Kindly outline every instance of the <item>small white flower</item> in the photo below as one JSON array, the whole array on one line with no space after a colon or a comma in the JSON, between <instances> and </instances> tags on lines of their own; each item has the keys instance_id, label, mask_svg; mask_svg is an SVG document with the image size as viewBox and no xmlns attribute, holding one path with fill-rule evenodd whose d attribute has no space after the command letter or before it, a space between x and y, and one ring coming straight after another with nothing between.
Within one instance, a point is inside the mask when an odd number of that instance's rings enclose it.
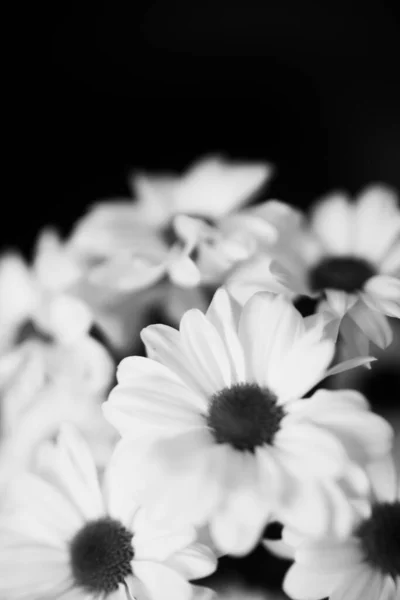
<instances>
[{"instance_id":1,"label":"small white flower","mask_svg":"<svg viewBox=\"0 0 400 600\"><path fill-rule=\"evenodd\" d=\"M327 370L334 354L334 342L323 335L324 323L322 316L304 320L293 306L283 298L266 293L253 296L242 311L223 289L217 291L206 315L197 310L188 311L182 318L179 331L163 325L153 325L143 330L142 335L149 358L133 357L124 359L118 369L118 384L104 405L105 415L125 439L122 444L126 449L150 446L144 469L149 485L146 496L154 518L184 519L197 524L209 523L212 537L222 552L246 553L256 544L266 523L277 512L286 521L316 536L330 528L344 532L351 527L347 496L341 486L358 494L365 490L366 475L353 459L361 464L389 450L391 442L391 430L384 420L368 412L365 399L354 391L332 392L321 390L308 400L302 397L327 375L369 360L352 362Z\"/></svg>"},{"instance_id":2,"label":"small white flower","mask_svg":"<svg viewBox=\"0 0 400 600\"><path fill-rule=\"evenodd\" d=\"M370 515L359 522L348 539L342 540L331 538L318 541L304 541L297 544L294 553L295 563L289 570L284 583L284 588L287 594L296 600L318 600L329 596L329 600L397 600L400 596L400 480L396 475L393 461L389 459L375 465L372 481L375 496Z\"/></svg>"},{"instance_id":3,"label":"small white flower","mask_svg":"<svg viewBox=\"0 0 400 600\"><path fill-rule=\"evenodd\" d=\"M104 202L96 206L78 223L70 242L75 252L89 264L99 262L98 266L93 268L91 276L93 280L115 289L126 290L137 290L151 285L167 275L177 285L187 287L199 285L201 275L191 255L202 241L214 235L214 229L207 224L215 223L248 202L269 175L270 169L264 164L229 163L218 157L210 157L197 162L183 176L155 176L137 175L133 177L132 184L135 201ZM233 251L238 251L238 245L233 249L231 244L226 250L229 260Z\"/></svg>"},{"instance_id":4,"label":"small white flower","mask_svg":"<svg viewBox=\"0 0 400 600\"><path fill-rule=\"evenodd\" d=\"M391 190L377 186L370 186L353 203L343 194L332 195L317 204L312 213L309 225L299 224L276 250L273 254L260 254L252 261L239 267L231 277L229 286L233 294L242 301L256 290L267 290L285 293L291 297L303 295L321 299L320 310L328 310L338 321L342 320L341 331L350 353L357 356L365 353L369 340L384 348L392 341L392 332L386 316L400 318L400 213L397 198Z\"/></svg>"},{"instance_id":5,"label":"small white flower","mask_svg":"<svg viewBox=\"0 0 400 600\"><path fill-rule=\"evenodd\" d=\"M113 361L104 348L94 340L86 336L71 344L57 344L53 342L34 339L28 340L0 360L1 421L0 442L0 486L4 485L21 470L30 469L35 458L37 449L42 441L50 439L57 434L62 423L66 422L73 423L85 434L95 454L97 464L103 465L109 456L116 437L112 429L103 417L101 406L112 380L114 369Z\"/></svg>"},{"instance_id":6,"label":"small white flower","mask_svg":"<svg viewBox=\"0 0 400 600\"><path fill-rule=\"evenodd\" d=\"M39 238L32 267L28 267L20 256L11 254L4 256L0 262L0 329L1 335L0 352L5 352L34 333L42 337L50 337L62 343L70 343L86 335L92 323L92 314L87 305L70 292L70 288L74 286L82 275L78 266L53 231L44 231Z\"/></svg>"},{"instance_id":7,"label":"small white flower","mask_svg":"<svg viewBox=\"0 0 400 600\"><path fill-rule=\"evenodd\" d=\"M40 463L41 476L26 473L15 481L9 492L7 509L0 524L0 597L9 600L115 600L164 600L168 598L176 600L190 600L196 590L187 581L208 575L216 568L216 559L207 547L195 542L196 534L193 528L176 530L156 527L148 521L144 509L137 504L137 482L134 471L117 453L113 457L104 478L104 486L100 486L92 458L86 445L73 429L65 427L61 433L56 447L49 445L43 451Z\"/></svg>"}]
</instances>

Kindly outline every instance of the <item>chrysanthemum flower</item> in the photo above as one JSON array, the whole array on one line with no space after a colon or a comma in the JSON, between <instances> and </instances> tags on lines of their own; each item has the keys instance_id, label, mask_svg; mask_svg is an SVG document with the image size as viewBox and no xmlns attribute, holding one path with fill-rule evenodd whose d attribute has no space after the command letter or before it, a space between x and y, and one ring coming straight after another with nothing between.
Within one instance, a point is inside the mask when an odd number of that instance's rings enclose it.
<instances>
[{"instance_id":1,"label":"chrysanthemum flower","mask_svg":"<svg viewBox=\"0 0 400 600\"><path fill-rule=\"evenodd\" d=\"M353 346L353 354L365 353L365 341L370 340L383 348L391 342L392 334L387 316L400 318L400 211L396 195L386 187L370 186L353 203L343 194L332 195L317 204L312 212L309 224L302 224L287 237L274 255L261 254L248 263L240 266L230 279L229 286L233 294L242 301L256 290L267 290L285 293L291 297L306 296L321 299L320 310L328 310L339 320L343 319L341 331L346 343Z\"/></svg>"},{"instance_id":2,"label":"chrysanthemum flower","mask_svg":"<svg viewBox=\"0 0 400 600\"><path fill-rule=\"evenodd\" d=\"M114 364L106 350L87 333L92 322L91 310L69 291L80 278L80 270L54 233L45 232L40 236L32 268L28 267L19 256L6 255L0 263L0 392L1 396L0 459L0 484L7 482L19 469L28 468L39 442L56 434L63 421L73 422L89 435L99 450L98 458L102 463L114 437L103 417L100 406L112 380Z\"/></svg>"},{"instance_id":3,"label":"chrysanthemum flower","mask_svg":"<svg viewBox=\"0 0 400 600\"><path fill-rule=\"evenodd\" d=\"M365 492L366 476L353 460L362 463L388 450L391 443L391 430L384 420L368 412L365 400L352 391L336 392L320 391L310 399L301 398L332 371L327 371L334 352L334 341L324 338L324 321L322 317L303 320L298 311L283 298L266 293L253 296L242 311L222 288L216 294L206 315L197 310L188 311L182 318L179 331L163 325L152 325L141 333L150 358L133 357L124 359L118 369L118 384L104 405L105 415L127 441L122 442L129 454L131 441L135 452L141 446L150 446L144 469L150 486L145 496L154 518L185 519L197 524L209 523L213 539L222 552L245 553L255 545L271 515L276 511L301 529L319 535L331 526L342 532L350 527L340 519L347 501L341 485L355 493ZM334 367L336 372L364 361Z\"/></svg>"},{"instance_id":4,"label":"chrysanthemum flower","mask_svg":"<svg viewBox=\"0 0 400 600\"><path fill-rule=\"evenodd\" d=\"M125 200L102 203L96 206L78 224L71 238L70 243L76 254L89 264L100 264L92 269L91 279L115 289L130 290L145 288L166 276L179 286L187 287L196 286L200 280L200 273L193 259L193 254L203 239L211 235L207 224L217 222L247 202L264 182L271 171L266 165L245 163L230 164L218 157L212 157L196 162L183 176L157 176L135 175L132 180L135 202ZM240 250L237 244L228 243L219 247L227 256Z\"/></svg>"},{"instance_id":5,"label":"chrysanthemum flower","mask_svg":"<svg viewBox=\"0 0 400 600\"><path fill-rule=\"evenodd\" d=\"M130 600L190 600L196 590L187 581L207 576L216 568L216 560L212 552L205 546L196 542L195 530L191 528L176 530L156 527L148 521L144 510L137 504L135 472L116 454L113 458L105 475L104 485L100 485L92 458L86 445L73 429L63 428L56 447L48 446L40 459L40 475L26 474L14 482L9 492L7 508L0 523L0 597L12 600Z\"/></svg>"},{"instance_id":6,"label":"chrysanthemum flower","mask_svg":"<svg viewBox=\"0 0 400 600\"><path fill-rule=\"evenodd\" d=\"M19 471L31 468L41 442L55 437L63 423L72 423L79 428L89 442L97 464L102 467L108 459L116 440L116 434L103 417L101 406L111 384L114 371L113 361L103 347L94 340L87 338L71 345L52 344L39 340L26 341L20 348L0 360L1 383L0 466L0 488L3 488Z\"/></svg>"},{"instance_id":7,"label":"chrysanthemum flower","mask_svg":"<svg viewBox=\"0 0 400 600\"><path fill-rule=\"evenodd\" d=\"M75 285L81 276L81 272L77 264L61 243L56 234L51 231L44 231L39 238L32 267L28 267L20 256L12 254L5 255L0 262L0 329L1 335L0 352L6 351L34 335L43 338L51 338L63 343L69 343L87 334L92 322L92 315L88 305L70 293L70 288Z\"/></svg>"},{"instance_id":8,"label":"chrysanthemum flower","mask_svg":"<svg viewBox=\"0 0 400 600\"><path fill-rule=\"evenodd\" d=\"M374 501L370 515L359 522L348 539L342 540L331 538L318 541L305 541L297 546L294 553L295 563L289 570L284 583L284 590L295 600L318 600L329 596L329 600L397 600L400 596L400 480L396 476L394 464L390 458L386 463L386 469L382 464L378 464L372 477Z\"/></svg>"}]
</instances>

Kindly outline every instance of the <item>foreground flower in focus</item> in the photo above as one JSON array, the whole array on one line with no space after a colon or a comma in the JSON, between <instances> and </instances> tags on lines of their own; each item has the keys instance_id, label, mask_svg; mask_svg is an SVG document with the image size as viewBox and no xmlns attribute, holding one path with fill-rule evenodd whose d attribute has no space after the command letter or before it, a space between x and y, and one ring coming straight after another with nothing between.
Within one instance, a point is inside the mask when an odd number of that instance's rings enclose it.
<instances>
[{"instance_id":1,"label":"foreground flower in focus","mask_svg":"<svg viewBox=\"0 0 400 600\"><path fill-rule=\"evenodd\" d=\"M4 514L0 526L0 596L9 600L56 600L164 600L170 598L176 600L191 600L196 590L186 580L207 576L215 569L216 561L209 548L195 542L195 531L190 528L175 530L157 528L150 524L136 500L136 483L133 472L129 472L126 464L115 455L105 475L104 489L100 488L93 460L83 440L71 428L65 428L61 433L56 447L45 447L41 459L41 476L26 474L14 482L8 498L10 513Z\"/></svg>"},{"instance_id":2,"label":"foreground flower in focus","mask_svg":"<svg viewBox=\"0 0 400 600\"><path fill-rule=\"evenodd\" d=\"M222 288L216 294L206 315L197 310L188 311L182 319L179 332L164 325L152 325L141 332L149 358L133 357L124 359L118 368L118 384L104 405L105 415L125 439L122 444L127 454L148 446L148 454L143 457L144 474L149 484L146 501L153 517L202 524L208 522L213 540L223 553L246 553L256 544L265 525L273 514L303 531L319 536L330 528L345 535L352 525L348 496L365 493L366 476L360 465L389 450L393 433L384 420L368 412L366 403L361 395L351 391L333 392L321 390L308 400L302 397L332 371L327 370L334 354L334 342L324 337L324 320L322 316L303 320L297 310L283 298L264 293L253 296L242 311ZM363 362L356 362L335 367L335 372Z\"/></svg>"},{"instance_id":3,"label":"foreground flower in focus","mask_svg":"<svg viewBox=\"0 0 400 600\"><path fill-rule=\"evenodd\" d=\"M307 296L321 300L320 309L329 311L341 324L341 332L350 354L361 355L368 350L368 339L384 349L391 341L393 336L386 316L400 318L400 213L397 196L385 187L371 186L352 204L345 195L332 195L317 204L312 213L309 225L303 223L287 237L274 255L261 254L252 261L239 267L230 278L230 288L235 297L243 301L249 293L262 289L285 293L292 297Z\"/></svg>"},{"instance_id":4,"label":"foreground flower in focus","mask_svg":"<svg viewBox=\"0 0 400 600\"><path fill-rule=\"evenodd\" d=\"M284 583L284 589L294 600L318 600L329 596L329 600L397 600L400 596L400 478L396 479L395 468L392 461L388 460L385 468L380 463L372 477L374 500L370 515L358 523L349 538L344 540L329 538L319 541L305 541L297 546L294 553L295 563L289 570Z\"/></svg>"},{"instance_id":5,"label":"foreground flower in focus","mask_svg":"<svg viewBox=\"0 0 400 600\"><path fill-rule=\"evenodd\" d=\"M228 163L217 156L196 162L183 176L154 176L136 175L133 179L135 201L118 201L102 203L96 206L78 224L69 242L77 256L93 266L91 277L97 282L118 290L136 290L148 287L167 275L177 286L191 287L199 284L201 276L193 257L204 240L216 235L212 226L250 200L268 177L271 169L264 164ZM242 256L245 251L240 243L227 242L218 245L219 254L218 261L232 261L236 255Z\"/></svg>"}]
</instances>

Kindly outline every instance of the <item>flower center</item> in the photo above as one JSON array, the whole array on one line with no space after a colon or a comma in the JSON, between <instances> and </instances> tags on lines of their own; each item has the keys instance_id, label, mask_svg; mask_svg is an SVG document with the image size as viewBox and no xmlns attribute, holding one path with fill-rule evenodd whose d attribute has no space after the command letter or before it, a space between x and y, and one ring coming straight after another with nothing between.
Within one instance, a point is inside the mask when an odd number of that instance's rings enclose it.
<instances>
[{"instance_id":1,"label":"flower center","mask_svg":"<svg viewBox=\"0 0 400 600\"><path fill-rule=\"evenodd\" d=\"M277 404L275 396L266 388L262 388L255 384L236 384L229 388L225 388L212 397L207 422L214 435L217 443L227 443L240 450L253 452L257 446L265 444L272 444L275 435L279 429L281 420L284 416L284 410Z\"/></svg>"},{"instance_id":2,"label":"flower center","mask_svg":"<svg viewBox=\"0 0 400 600\"><path fill-rule=\"evenodd\" d=\"M89 593L108 594L117 591L119 584L124 583L126 577L132 574L131 562L134 556L132 541L133 535L119 522L107 517L98 520L89 522L76 534L70 545L70 560L72 572L76 585L82 587Z\"/></svg>"},{"instance_id":3,"label":"flower center","mask_svg":"<svg viewBox=\"0 0 400 600\"><path fill-rule=\"evenodd\" d=\"M161 229L161 236L164 242L167 246L169 248L177 243L181 243L182 241L178 236L175 229L174 224L174 219L172 219ZM215 222L208 217L201 215L192 213L194 214L187 214L192 218L201 219L202 221L210 226L215 226Z\"/></svg>"},{"instance_id":4,"label":"flower center","mask_svg":"<svg viewBox=\"0 0 400 600\"><path fill-rule=\"evenodd\" d=\"M373 567L386 575L390 575L394 578L400 575L400 502L393 503L384 503L374 506L371 517L367 520L363 522L356 533L361 542L366 561Z\"/></svg>"},{"instance_id":5,"label":"flower center","mask_svg":"<svg viewBox=\"0 0 400 600\"><path fill-rule=\"evenodd\" d=\"M361 290L367 281L375 275L375 269L371 264L363 259L350 256L345 256L341 257L329 257L324 259L315 267L311 271L309 275L309 281L311 289L316 292L328 289L332 289L344 291L350 293Z\"/></svg>"},{"instance_id":6,"label":"flower center","mask_svg":"<svg viewBox=\"0 0 400 600\"><path fill-rule=\"evenodd\" d=\"M52 336L43 331L35 325L33 321L27 319L20 327L16 335L15 340L15 344L19 345L29 340L39 340L45 342L52 342Z\"/></svg>"}]
</instances>

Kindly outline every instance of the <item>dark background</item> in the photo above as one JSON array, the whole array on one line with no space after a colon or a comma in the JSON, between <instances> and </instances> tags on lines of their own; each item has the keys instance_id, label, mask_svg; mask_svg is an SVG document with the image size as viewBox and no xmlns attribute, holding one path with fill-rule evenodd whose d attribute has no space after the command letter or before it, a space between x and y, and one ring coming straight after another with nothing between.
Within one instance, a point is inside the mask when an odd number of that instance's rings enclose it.
<instances>
[{"instance_id":1,"label":"dark background","mask_svg":"<svg viewBox=\"0 0 400 600\"><path fill-rule=\"evenodd\" d=\"M67 233L75 219L95 200L128 193L127 179L132 168L181 170L200 155L222 151L227 157L268 160L278 168L267 194L304 207L325 192L342 187L354 193L370 182L381 181L400 189L400 111L399 8L378 0L261 0L235 0L115 1L105 2L57 2L38 13L26 24L29 34L16 40L19 47L22 38L22 62L16 76L17 117L12 124L13 145L16 149L10 198L6 196L0 227L0 246L17 246L28 252L39 228L51 222ZM265 562L265 554L260 551L242 561L223 560L222 569L226 574L240 571L250 583L270 581L278 563ZM385 378L385 396L394 383ZM379 384L373 395L381 396Z\"/></svg>"},{"instance_id":2,"label":"dark background","mask_svg":"<svg viewBox=\"0 0 400 600\"><path fill-rule=\"evenodd\" d=\"M18 113L11 133L17 148L11 198L6 198L7 218L2 217L0 244L29 248L37 230L46 223L55 223L65 232L87 205L98 199L127 193L127 178L132 167L152 169L182 169L201 154L219 151L236 158L265 159L278 166L269 194L303 206L332 188L345 187L354 193L370 181L382 181L400 188L400 112L399 9L379 0L315 0L192 0L61 2L45 8L35 6L35 13L24 20L28 31L13 43L22 47L21 69L16 74Z\"/></svg>"}]
</instances>

